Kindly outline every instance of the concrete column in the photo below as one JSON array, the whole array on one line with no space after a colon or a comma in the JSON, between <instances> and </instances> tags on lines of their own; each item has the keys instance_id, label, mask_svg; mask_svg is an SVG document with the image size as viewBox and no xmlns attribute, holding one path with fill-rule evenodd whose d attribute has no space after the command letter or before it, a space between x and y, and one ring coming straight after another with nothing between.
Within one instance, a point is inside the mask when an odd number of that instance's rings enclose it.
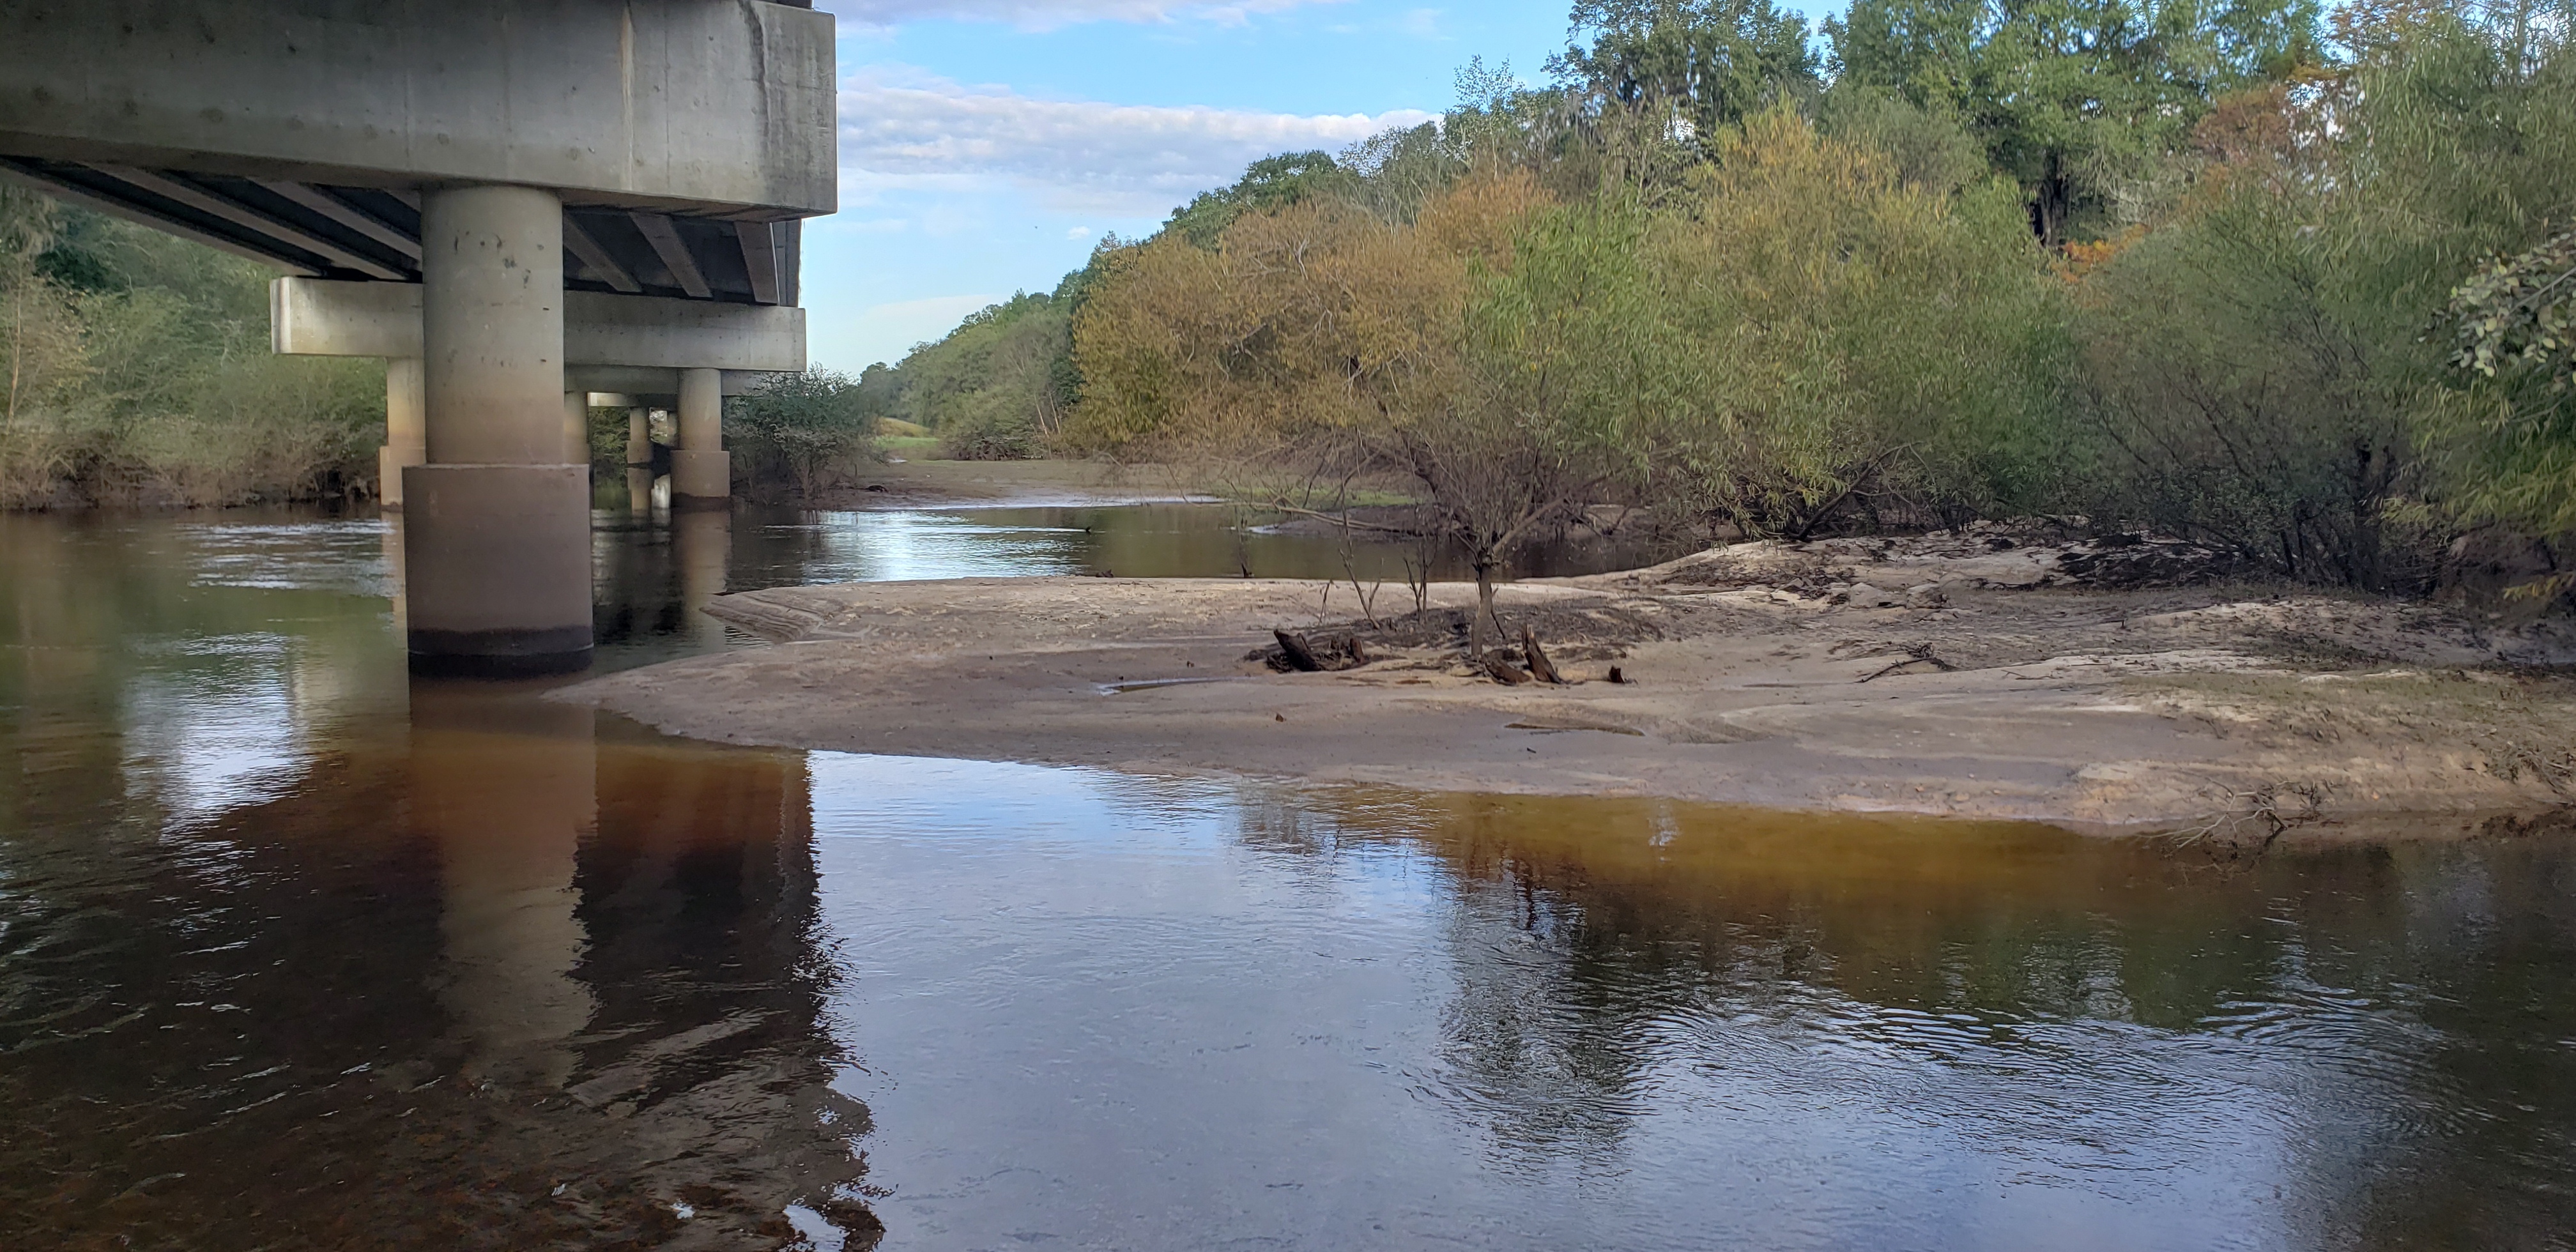
<instances>
[{"instance_id":1,"label":"concrete column","mask_svg":"<svg viewBox=\"0 0 2576 1252\"><path fill-rule=\"evenodd\" d=\"M564 461L562 210L555 193L521 186L472 186L432 189L423 195L423 318L426 463L405 471L408 638L414 671L499 676L573 671L588 665L591 651L591 570L587 470Z\"/></svg>"},{"instance_id":2,"label":"concrete column","mask_svg":"<svg viewBox=\"0 0 2576 1252\"><path fill-rule=\"evenodd\" d=\"M730 499L730 461L721 444L721 373L718 369L682 369L679 405L679 441L673 464L673 492L675 504L703 508Z\"/></svg>"},{"instance_id":3,"label":"concrete column","mask_svg":"<svg viewBox=\"0 0 2576 1252\"><path fill-rule=\"evenodd\" d=\"M628 433L625 462L630 514L641 517L649 513L653 476L651 467L653 447L650 430L650 408L641 406L628 408Z\"/></svg>"},{"instance_id":4,"label":"concrete column","mask_svg":"<svg viewBox=\"0 0 2576 1252\"><path fill-rule=\"evenodd\" d=\"M402 483L404 470L426 462L426 443L423 389L423 361L418 358L390 358L386 360L387 439L379 454L379 502L384 509L402 508Z\"/></svg>"},{"instance_id":5,"label":"concrete column","mask_svg":"<svg viewBox=\"0 0 2576 1252\"><path fill-rule=\"evenodd\" d=\"M672 520L675 557L679 570L683 603L688 615L688 635L699 650L718 651L726 645L725 623L703 612L716 597L725 593L728 584L731 516L727 510L698 509L675 513Z\"/></svg>"},{"instance_id":6,"label":"concrete column","mask_svg":"<svg viewBox=\"0 0 2576 1252\"><path fill-rule=\"evenodd\" d=\"M587 479L587 469L591 461L589 425L589 393L585 391L565 392L564 402L563 432L565 452L565 463L583 466Z\"/></svg>"}]
</instances>

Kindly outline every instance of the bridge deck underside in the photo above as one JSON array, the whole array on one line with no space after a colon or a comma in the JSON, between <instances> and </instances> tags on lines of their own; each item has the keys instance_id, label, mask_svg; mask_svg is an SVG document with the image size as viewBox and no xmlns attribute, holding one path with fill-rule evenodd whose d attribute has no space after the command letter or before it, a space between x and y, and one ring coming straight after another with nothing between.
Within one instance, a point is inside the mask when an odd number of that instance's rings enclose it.
<instances>
[{"instance_id":1,"label":"bridge deck underside","mask_svg":"<svg viewBox=\"0 0 2576 1252\"><path fill-rule=\"evenodd\" d=\"M301 275L334 279L420 282L421 227L417 194L407 190L322 185L174 171L155 171L0 156L0 176L11 176L74 203L135 220ZM565 205L565 288L749 304L795 305L801 223L715 219L571 204Z\"/></svg>"}]
</instances>

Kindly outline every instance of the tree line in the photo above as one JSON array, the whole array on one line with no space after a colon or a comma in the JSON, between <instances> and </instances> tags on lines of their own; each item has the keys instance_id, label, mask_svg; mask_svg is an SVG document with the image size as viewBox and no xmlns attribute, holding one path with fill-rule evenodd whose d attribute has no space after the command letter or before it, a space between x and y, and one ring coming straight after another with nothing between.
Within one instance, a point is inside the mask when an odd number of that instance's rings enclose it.
<instances>
[{"instance_id":1,"label":"tree line","mask_svg":"<svg viewBox=\"0 0 2576 1252\"><path fill-rule=\"evenodd\" d=\"M13 188L0 187L0 348L7 395L0 402L0 509L90 504L224 505L340 497L371 482L384 422L383 372L378 362L272 356L268 347L267 270L251 262Z\"/></svg>"},{"instance_id":2,"label":"tree line","mask_svg":"<svg viewBox=\"0 0 2576 1252\"><path fill-rule=\"evenodd\" d=\"M1486 570L1519 539L1608 503L1642 508L1672 524L1789 537L2038 514L2156 527L2213 544L2289 579L2413 593L2482 561L2546 596L2568 590L2560 547L2576 529L2576 419L2569 328L2576 285L2576 11L2565 1L2364 0L2325 12L2309 0L1861 0L1814 31L1765 0L1581 0L1573 39L1538 88L1471 62L1447 116L1333 153L1281 154L1181 208L1149 239L1108 242L1056 291L997 306L889 372L899 409L986 456L1050 451L1219 462L1263 493L1304 505L1362 482L1402 481Z\"/></svg>"}]
</instances>

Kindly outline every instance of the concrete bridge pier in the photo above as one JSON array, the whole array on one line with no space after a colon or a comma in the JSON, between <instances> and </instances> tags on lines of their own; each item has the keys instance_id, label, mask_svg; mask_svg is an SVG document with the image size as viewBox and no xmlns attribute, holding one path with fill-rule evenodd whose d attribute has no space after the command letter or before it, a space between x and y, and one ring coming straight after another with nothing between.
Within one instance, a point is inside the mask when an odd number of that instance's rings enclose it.
<instances>
[{"instance_id":1,"label":"concrete bridge pier","mask_svg":"<svg viewBox=\"0 0 2576 1252\"><path fill-rule=\"evenodd\" d=\"M683 602L692 642L704 650L720 650L726 642L725 623L702 611L728 590L731 512L711 507L676 512L672 520L674 553L679 570Z\"/></svg>"},{"instance_id":2,"label":"concrete bridge pier","mask_svg":"<svg viewBox=\"0 0 2576 1252\"><path fill-rule=\"evenodd\" d=\"M652 472L651 408L635 404L627 408L628 428L625 458L629 513L640 518L649 514L651 505L650 499L654 476Z\"/></svg>"},{"instance_id":3,"label":"concrete bridge pier","mask_svg":"<svg viewBox=\"0 0 2576 1252\"><path fill-rule=\"evenodd\" d=\"M386 359L387 419L387 441L379 452L378 502L385 509L402 508L402 482L405 469L427 462L423 386L423 362L417 357L396 357Z\"/></svg>"},{"instance_id":4,"label":"concrete bridge pier","mask_svg":"<svg viewBox=\"0 0 2576 1252\"><path fill-rule=\"evenodd\" d=\"M708 368L681 369L678 418L678 446L673 458L672 491L675 508L720 508L730 504L730 462L721 442L722 371Z\"/></svg>"},{"instance_id":5,"label":"concrete bridge pier","mask_svg":"<svg viewBox=\"0 0 2576 1252\"><path fill-rule=\"evenodd\" d=\"M408 643L414 672L500 676L571 672L588 666L592 649L587 466L566 463L564 358L563 212L556 192L530 187L482 185L435 188L423 193L421 317L427 463L404 470Z\"/></svg>"},{"instance_id":6,"label":"concrete bridge pier","mask_svg":"<svg viewBox=\"0 0 2576 1252\"><path fill-rule=\"evenodd\" d=\"M563 398L563 433L566 462L587 467L590 463L589 410L589 393L585 391L567 391Z\"/></svg>"}]
</instances>

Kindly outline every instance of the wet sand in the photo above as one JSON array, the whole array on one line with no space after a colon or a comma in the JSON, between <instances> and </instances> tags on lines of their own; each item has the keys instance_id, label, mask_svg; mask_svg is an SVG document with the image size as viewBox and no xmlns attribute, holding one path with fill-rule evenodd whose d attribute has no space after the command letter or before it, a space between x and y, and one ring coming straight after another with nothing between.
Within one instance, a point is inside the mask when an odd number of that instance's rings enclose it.
<instances>
[{"instance_id":1,"label":"wet sand","mask_svg":"<svg viewBox=\"0 0 2576 1252\"><path fill-rule=\"evenodd\" d=\"M2220 838L2477 831L2558 812L2576 780L2576 685L2544 669L2571 659L2564 632L2486 628L2421 605L2219 588L2131 590L2052 586L2050 555L1897 562L1913 593L1883 593L1835 568L1758 585L1694 578L1688 561L1639 573L1513 584L1499 594L1506 625L1530 619L1564 656L1569 686L1503 685L1471 672L1447 645L1372 646L1368 665L1342 672L1281 674L1248 657L1282 627L1331 638L1355 611L1350 587L1275 580L1032 578L806 587L727 595L709 611L780 646L684 660L597 679L559 693L686 736L741 744L1257 775L1430 790L1669 797L1802 810L1879 811L2042 821L2095 831L2174 830ZM1426 620L1456 621L1473 588L1438 584Z\"/></svg>"}]
</instances>

